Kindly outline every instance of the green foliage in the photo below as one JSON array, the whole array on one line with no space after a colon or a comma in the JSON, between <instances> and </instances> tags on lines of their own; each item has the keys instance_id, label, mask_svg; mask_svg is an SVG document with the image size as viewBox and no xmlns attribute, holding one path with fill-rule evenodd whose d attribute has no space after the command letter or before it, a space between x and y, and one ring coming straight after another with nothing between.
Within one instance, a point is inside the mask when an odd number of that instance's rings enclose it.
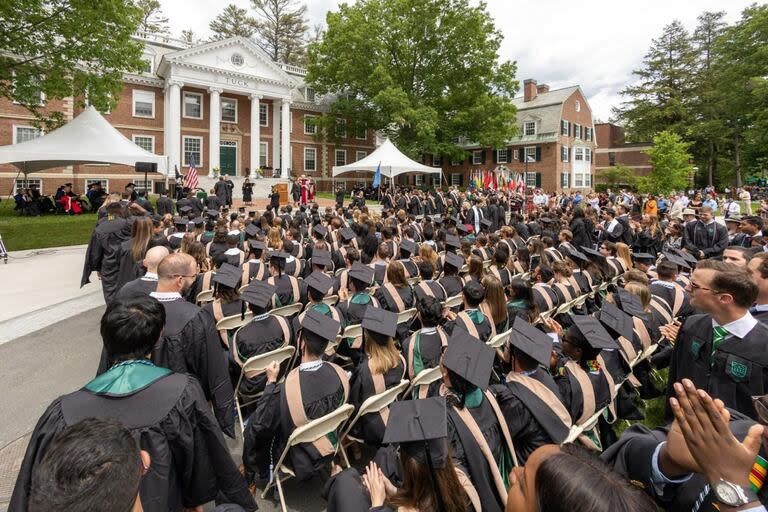
<instances>
[{"instance_id":1,"label":"green foliage","mask_svg":"<svg viewBox=\"0 0 768 512\"><path fill-rule=\"evenodd\" d=\"M634 188L636 186L638 178L632 169L626 166L620 164L609 168L601 170L597 175L597 180L606 185L606 188L613 189L624 187Z\"/></svg>"},{"instance_id":2,"label":"green foliage","mask_svg":"<svg viewBox=\"0 0 768 512\"><path fill-rule=\"evenodd\" d=\"M168 18L162 14L162 8L159 0L135 0L135 4L142 11L142 17L138 29L139 31L151 34L169 34Z\"/></svg>"},{"instance_id":3,"label":"green foliage","mask_svg":"<svg viewBox=\"0 0 768 512\"><path fill-rule=\"evenodd\" d=\"M114 105L114 99L122 87L123 71L139 71L143 65L141 61L142 45L131 39L141 20L142 11L124 0L104 0L97 2L86 0L13 0L0 3L0 48L4 49L0 57L0 96L6 97L26 107L35 117L35 124L48 131L64 123L64 113L51 112L43 107L49 101L74 96L77 102L82 105L86 94L90 103L103 111ZM39 101L41 90L45 97L44 105Z\"/></svg>"},{"instance_id":4,"label":"green foliage","mask_svg":"<svg viewBox=\"0 0 768 512\"><path fill-rule=\"evenodd\" d=\"M216 18L209 23L209 27L213 34L211 40L219 40L234 37L242 37L250 39L253 35L255 31L255 21L248 13L246 9L237 7L235 4L228 4Z\"/></svg>"},{"instance_id":5,"label":"green foliage","mask_svg":"<svg viewBox=\"0 0 768 512\"><path fill-rule=\"evenodd\" d=\"M669 131L664 131L653 137L653 147L645 152L649 155L650 162L653 168L649 176L641 178L638 183L640 192L658 194L667 194L674 190L685 189L688 185L688 178L694 167L689 163L692 157L688 150L691 144L683 141L680 136Z\"/></svg>"},{"instance_id":6,"label":"green foliage","mask_svg":"<svg viewBox=\"0 0 768 512\"><path fill-rule=\"evenodd\" d=\"M326 29L321 41L310 44L307 80L319 94L330 94L336 97L329 113L317 121L326 137L334 139L333 126L337 117L350 119L367 127L383 131L408 155L417 159L424 152L451 158L465 158L465 152L452 140L459 136L484 146L501 147L516 133L515 112L512 99L519 86L515 78L515 63L499 61L498 50L502 39L483 3L476 7L467 0L362 0L353 5L342 4L337 12L328 12Z\"/></svg>"},{"instance_id":7,"label":"green foliage","mask_svg":"<svg viewBox=\"0 0 768 512\"><path fill-rule=\"evenodd\" d=\"M306 65L306 47L305 40L308 29L306 18L307 5L298 5L295 0L251 0L252 7L256 11L254 40L274 61L299 66Z\"/></svg>"}]
</instances>

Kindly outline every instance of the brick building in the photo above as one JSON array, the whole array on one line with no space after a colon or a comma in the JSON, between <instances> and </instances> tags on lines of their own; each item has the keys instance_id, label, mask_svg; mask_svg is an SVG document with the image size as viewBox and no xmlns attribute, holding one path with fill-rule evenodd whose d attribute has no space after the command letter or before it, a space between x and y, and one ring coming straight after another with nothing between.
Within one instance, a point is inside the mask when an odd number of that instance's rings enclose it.
<instances>
[{"instance_id":1,"label":"brick building","mask_svg":"<svg viewBox=\"0 0 768 512\"><path fill-rule=\"evenodd\" d=\"M537 80L527 79L523 85L523 96L513 99L517 112L518 135L508 142L506 147L498 149L483 148L471 143L463 144L467 151L467 157L461 161L444 162L438 157L426 157L425 163L441 167L447 183L466 187L472 172L505 168L514 174L524 174L528 185L549 191L592 188L594 169L593 155L597 146L591 109L579 85L552 90L545 84L537 84ZM412 184L422 184L420 175L402 178Z\"/></svg>"},{"instance_id":2,"label":"brick building","mask_svg":"<svg viewBox=\"0 0 768 512\"><path fill-rule=\"evenodd\" d=\"M653 147L651 142L631 143L625 142L624 129L620 126L610 123L600 123L595 126L598 146L595 152L595 166L598 182L600 171L618 165L622 165L632 168L636 176L644 176L650 173L651 169L649 157L644 151Z\"/></svg>"},{"instance_id":3,"label":"brick building","mask_svg":"<svg viewBox=\"0 0 768 512\"><path fill-rule=\"evenodd\" d=\"M316 128L309 119L324 112L325 105L304 82L304 69L273 62L254 44L241 37L192 46L181 41L153 36L137 36L144 44L145 69L140 74L125 74L123 90L113 111L102 113L108 121L133 142L151 152L168 156L171 176L175 167L185 173L193 157L200 176L211 175L214 167L226 174L242 177L258 168L268 177L274 172L282 178L306 174L315 178L320 188L329 188L332 165L342 165L359 160L375 149L375 132L339 119L340 144L319 142L315 137ZM140 185L143 175L137 175L131 167L122 165L89 164L48 170L30 175L26 184L14 166L0 164L0 190L4 195L18 186L36 184L44 194L52 194L63 182L72 182L75 192L83 193L92 181L102 181L109 191L121 191L130 180ZM32 117L26 109L0 97L0 145L22 142L41 135L31 124ZM72 98L46 103L46 109L63 111L68 121L79 113ZM155 176L147 186L156 193L165 185L165 176ZM355 175L346 177L356 182Z\"/></svg>"}]
</instances>

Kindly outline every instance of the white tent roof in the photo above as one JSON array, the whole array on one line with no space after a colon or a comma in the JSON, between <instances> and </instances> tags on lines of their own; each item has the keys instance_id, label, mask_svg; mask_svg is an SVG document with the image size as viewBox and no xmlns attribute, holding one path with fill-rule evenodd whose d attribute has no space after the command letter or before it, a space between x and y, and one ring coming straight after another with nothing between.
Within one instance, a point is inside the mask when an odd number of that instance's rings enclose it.
<instances>
[{"instance_id":1,"label":"white tent roof","mask_svg":"<svg viewBox=\"0 0 768 512\"><path fill-rule=\"evenodd\" d=\"M341 174L349 172L368 172L375 173L378 166L381 165L381 175L392 178L400 174L413 172L420 173L439 174L442 172L441 168L432 167L421 164L412 160L399 151L387 137L384 143L380 146L372 153L359 161L343 166L334 166L331 173L334 177Z\"/></svg>"},{"instance_id":2,"label":"white tent roof","mask_svg":"<svg viewBox=\"0 0 768 512\"><path fill-rule=\"evenodd\" d=\"M65 125L41 137L26 142L0 147L0 164L9 163L14 164L26 173L35 172L50 168L87 163L113 163L133 166L138 162L157 162L158 171L165 173L167 166L166 156L153 154L136 145L117 130L91 105L77 117Z\"/></svg>"}]
</instances>

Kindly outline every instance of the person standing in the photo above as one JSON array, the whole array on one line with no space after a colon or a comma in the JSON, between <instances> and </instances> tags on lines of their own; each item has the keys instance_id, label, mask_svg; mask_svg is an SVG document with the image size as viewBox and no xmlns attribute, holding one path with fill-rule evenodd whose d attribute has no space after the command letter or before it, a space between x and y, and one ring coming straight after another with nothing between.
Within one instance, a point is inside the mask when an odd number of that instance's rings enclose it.
<instances>
[{"instance_id":1,"label":"person standing","mask_svg":"<svg viewBox=\"0 0 768 512\"><path fill-rule=\"evenodd\" d=\"M700 259L709 258L720 258L725 248L729 244L728 235L728 230L724 225L717 223L714 219L712 209L703 205L700 209L699 219L690 222L685 225L683 232L683 248L695 256Z\"/></svg>"},{"instance_id":2,"label":"person standing","mask_svg":"<svg viewBox=\"0 0 768 512\"><path fill-rule=\"evenodd\" d=\"M274 185L269 196L270 200L270 207L277 213L279 209L280 205L279 193Z\"/></svg>"},{"instance_id":3,"label":"person standing","mask_svg":"<svg viewBox=\"0 0 768 512\"><path fill-rule=\"evenodd\" d=\"M745 210L747 215L752 215L751 196L750 192L743 188L739 194L739 198L745 205Z\"/></svg>"},{"instance_id":4,"label":"person standing","mask_svg":"<svg viewBox=\"0 0 768 512\"><path fill-rule=\"evenodd\" d=\"M173 215L174 205L173 207L173 202L168 196L167 191L163 191L157 201L157 213L162 216L168 214Z\"/></svg>"},{"instance_id":5,"label":"person standing","mask_svg":"<svg viewBox=\"0 0 768 512\"><path fill-rule=\"evenodd\" d=\"M252 198L253 184L250 180L248 176L246 176L245 180L242 186L243 202L247 205L252 205Z\"/></svg>"},{"instance_id":6,"label":"person standing","mask_svg":"<svg viewBox=\"0 0 768 512\"><path fill-rule=\"evenodd\" d=\"M219 199L220 204L224 205L227 204L227 191L228 187L225 181L225 176L220 176L218 181L214 186L214 193Z\"/></svg>"},{"instance_id":7,"label":"person standing","mask_svg":"<svg viewBox=\"0 0 768 512\"><path fill-rule=\"evenodd\" d=\"M229 207L231 207L233 203L233 197L234 183L230 179L228 175L224 175L224 182L226 186L226 200L225 204Z\"/></svg>"}]
</instances>

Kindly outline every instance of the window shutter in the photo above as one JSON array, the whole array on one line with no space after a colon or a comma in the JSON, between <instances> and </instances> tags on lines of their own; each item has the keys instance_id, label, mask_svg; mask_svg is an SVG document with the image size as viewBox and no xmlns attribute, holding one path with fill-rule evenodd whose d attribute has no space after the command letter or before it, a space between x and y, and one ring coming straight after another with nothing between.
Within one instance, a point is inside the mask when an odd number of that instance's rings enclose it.
<instances>
[{"instance_id":1,"label":"window shutter","mask_svg":"<svg viewBox=\"0 0 768 512\"><path fill-rule=\"evenodd\" d=\"M519 162L523 163L525 160L525 148L520 148L518 151L518 158Z\"/></svg>"},{"instance_id":2,"label":"window shutter","mask_svg":"<svg viewBox=\"0 0 768 512\"><path fill-rule=\"evenodd\" d=\"M495 164L499 163L498 162L498 151L494 149L492 150L493 162Z\"/></svg>"},{"instance_id":3,"label":"window shutter","mask_svg":"<svg viewBox=\"0 0 768 512\"><path fill-rule=\"evenodd\" d=\"M483 149L481 151L481 164L485 164L486 160L486 151L487 150Z\"/></svg>"},{"instance_id":4,"label":"window shutter","mask_svg":"<svg viewBox=\"0 0 768 512\"><path fill-rule=\"evenodd\" d=\"M541 186L541 174L540 172L536 172L535 175L535 186L538 188L542 187Z\"/></svg>"},{"instance_id":5,"label":"window shutter","mask_svg":"<svg viewBox=\"0 0 768 512\"><path fill-rule=\"evenodd\" d=\"M536 146L536 154L535 159L537 162L541 161L541 147Z\"/></svg>"},{"instance_id":6,"label":"window shutter","mask_svg":"<svg viewBox=\"0 0 768 512\"><path fill-rule=\"evenodd\" d=\"M464 185L464 173L462 172L463 173L459 173L459 185L462 186Z\"/></svg>"},{"instance_id":7,"label":"window shutter","mask_svg":"<svg viewBox=\"0 0 768 512\"><path fill-rule=\"evenodd\" d=\"M574 128L575 128L573 123L569 123L568 130L568 136L571 137L574 135Z\"/></svg>"}]
</instances>

